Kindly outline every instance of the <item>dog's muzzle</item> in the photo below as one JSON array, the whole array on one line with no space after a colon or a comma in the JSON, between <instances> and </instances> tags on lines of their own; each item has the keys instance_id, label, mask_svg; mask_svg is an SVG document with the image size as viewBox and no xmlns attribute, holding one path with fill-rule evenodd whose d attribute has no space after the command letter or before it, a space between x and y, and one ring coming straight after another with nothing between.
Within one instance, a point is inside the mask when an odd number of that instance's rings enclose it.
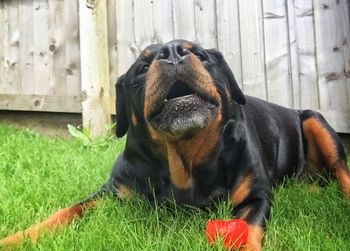
<instances>
[{"instance_id":1,"label":"dog's muzzle","mask_svg":"<svg viewBox=\"0 0 350 251\"><path fill-rule=\"evenodd\" d=\"M173 135L181 135L187 133L192 132L199 129L204 128L210 123L217 107L218 106L207 101L202 98L197 94L188 94L188 95L171 98L166 98L163 105L162 109L152 118L152 123L158 131L168 132ZM176 83L173 85L175 86L182 85Z\"/></svg>"},{"instance_id":2,"label":"dog's muzzle","mask_svg":"<svg viewBox=\"0 0 350 251\"><path fill-rule=\"evenodd\" d=\"M165 45L159 52L150 67L147 78L147 84L145 96L145 116L147 120L156 131L168 133L175 136L191 133L207 127L216 115L221 104L214 82L208 72L197 57L179 43L171 43Z\"/></svg>"}]
</instances>

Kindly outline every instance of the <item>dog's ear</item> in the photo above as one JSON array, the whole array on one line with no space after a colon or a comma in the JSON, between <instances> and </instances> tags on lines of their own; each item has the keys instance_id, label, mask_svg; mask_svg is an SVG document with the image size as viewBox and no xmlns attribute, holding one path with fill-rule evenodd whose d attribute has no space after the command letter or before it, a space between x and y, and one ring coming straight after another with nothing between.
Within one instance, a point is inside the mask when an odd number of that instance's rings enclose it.
<instances>
[{"instance_id":1,"label":"dog's ear","mask_svg":"<svg viewBox=\"0 0 350 251\"><path fill-rule=\"evenodd\" d=\"M212 50L207 50L218 59L221 69L225 74L229 82L230 89L232 98L233 100L242 105L244 105L246 102L244 95L238 85L238 84L235 79L234 75L228 65L223 56L220 52L215 49L210 49Z\"/></svg>"},{"instance_id":2,"label":"dog's ear","mask_svg":"<svg viewBox=\"0 0 350 251\"><path fill-rule=\"evenodd\" d=\"M125 80L125 74L118 78L117 82L115 86L116 96L116 118L117 116L116 123L116 135L118 138L124 136L128 130L129 124L126 111L125 102L124 84Z\"/></svg>"}]
</instances>

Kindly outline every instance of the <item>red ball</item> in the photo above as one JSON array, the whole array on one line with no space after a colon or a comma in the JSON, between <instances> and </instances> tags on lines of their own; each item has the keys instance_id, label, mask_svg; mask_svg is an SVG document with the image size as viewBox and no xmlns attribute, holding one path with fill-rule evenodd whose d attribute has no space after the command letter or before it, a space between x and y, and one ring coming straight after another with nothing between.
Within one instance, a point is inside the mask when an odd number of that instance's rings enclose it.
<instances>
[{"instance_id":1,"label":"red ball","mask_svg":"<svg viewBox=\"0 0 350 251\"><path fill-rule=\"evenodd\" d=\"M236 219L234 220L209 220L207 224L206 233L208 241L212 246L216 241L219 237L223 237L224 243L225 248L229 249L233 249L238 248L243 245L247 243L248 235L248 224L243 220Z\"/></svg>"}]
</instances>

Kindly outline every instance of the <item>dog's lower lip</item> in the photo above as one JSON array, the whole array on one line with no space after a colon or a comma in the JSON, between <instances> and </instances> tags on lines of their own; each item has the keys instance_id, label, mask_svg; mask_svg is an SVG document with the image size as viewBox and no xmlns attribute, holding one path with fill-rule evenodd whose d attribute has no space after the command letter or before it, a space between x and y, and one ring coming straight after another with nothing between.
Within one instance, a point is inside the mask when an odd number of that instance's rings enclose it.
<instances>
[{"instance_id":1,"label":"dog's lower lip","mask_svg":"<svg viewBox=\"0 0 350 251\"><path fill-rule=\"evenodd\" d=\"M172 101L170 102L174 102L178 100L185 99L187 98L196 96L199 97L202 99L207 101L209 108L214 108L218 107L218 105L216 101L208 99L204 99L202 98L196 93L197 94L191 94L183 96L170 99L165 98L163 101L163 104L167 104L165 103Z\"/></svg>"},{"instance_id":2,"label":"dog's lower lip","mask_svg":"<svg viewBox=\"0 0 350 251\"><path fill-rule=\"evenodd\" d=\"M175 101L186 98L196 95L197 94L190 94L188 95L182 96L170 99L164 99L164 103L171 101Z\"/></svg>"},{"instance_id":3,"label":"dog's lower lip","mask_svg":"<svg viewBox=\"0 0 350 251\"><path fill-rule=\"evenodd\" d=\"M170 99L165 98L157 107L149 117L149 121L151 121L160 114L161 114L164 109L174 104L175 103L180 102L187 99L188 100L192 98L196 98L200 100L202 100L202 102L206 104L207 108L211 109L215 109L220 106L219 105L217 101L213 99L207 98L203 98L199 95L196 92L195 94L191 94L183 96ZM190 103L190 104L195 105L192 100Z\"/></svg>"}]
</instances>

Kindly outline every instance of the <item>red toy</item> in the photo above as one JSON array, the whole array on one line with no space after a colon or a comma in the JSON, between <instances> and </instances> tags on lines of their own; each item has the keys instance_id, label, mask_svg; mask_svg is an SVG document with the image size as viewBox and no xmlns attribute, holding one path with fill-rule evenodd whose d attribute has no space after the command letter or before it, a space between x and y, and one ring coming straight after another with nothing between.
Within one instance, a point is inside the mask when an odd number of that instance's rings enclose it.
<instances>
[{"instance_id":1,"label":"red toy","mask_svg":"<svg viewBox=\"0 0 350 251\"><path fill-rule=\"evenodd\" d=\"M248 224L243 220L236 219L234 220L209 220L207 224L206 232L207 238L210 244L213 245L220 236L222 236L224 240L224 244L225 248L230 249L235 249L247 243L248 235Z\"/></svg>"}]
</instances>

